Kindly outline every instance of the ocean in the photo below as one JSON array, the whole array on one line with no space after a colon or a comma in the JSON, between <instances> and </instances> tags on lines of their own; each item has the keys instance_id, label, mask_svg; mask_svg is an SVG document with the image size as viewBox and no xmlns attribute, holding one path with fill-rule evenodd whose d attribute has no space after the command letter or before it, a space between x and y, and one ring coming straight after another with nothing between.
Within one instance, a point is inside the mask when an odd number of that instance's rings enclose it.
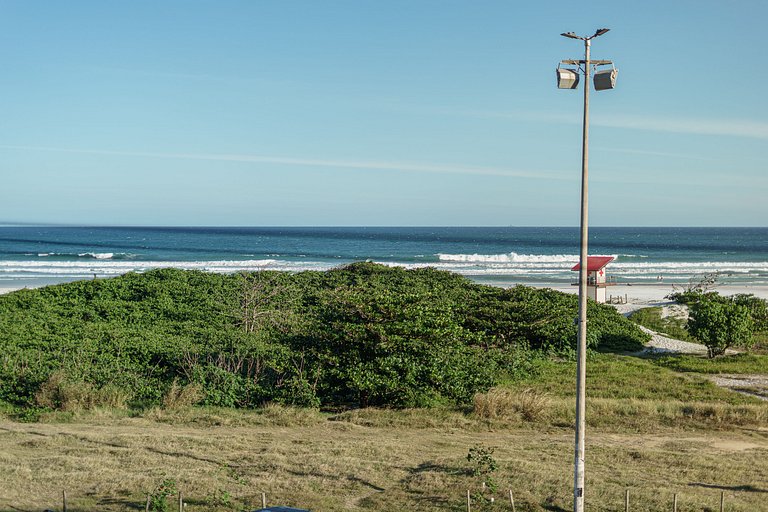
<instances>
[{"instance_id":1,"label":"ocean","mask_svg":"<svg viewBox=\"0 0 768 512\"><path fill-rule=\"evenodd\" d=\"M367 260L407 268L433 267L461 274L479 282L503 286L518 284L561 285L574 282L577 274L569 269L578 262L579 230L574 227L173 227L62 227L0 226L0 286L17 288L99 277L105 277L163 267L223 272L251 271L264 269L286 271L325 270L355 261ZM590 255L610 255L616 258L606 269L620 283L637 284L686 283L706 273L718 272L721 282L736 285L768 285L768 228L637 228L593 227L590 231Z\"/></svg>"}]
</instances>

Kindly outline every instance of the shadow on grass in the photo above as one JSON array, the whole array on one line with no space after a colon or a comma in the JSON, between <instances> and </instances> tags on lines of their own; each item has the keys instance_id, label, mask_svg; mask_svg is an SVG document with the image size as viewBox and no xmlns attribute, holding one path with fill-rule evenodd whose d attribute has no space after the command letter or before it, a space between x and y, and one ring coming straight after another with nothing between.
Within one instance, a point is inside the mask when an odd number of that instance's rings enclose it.
<instances>
[{"instance_id":1,"label":"shadow on grass","mask_svg":"<svg viewBox=\"0 0 768 512\"><path fill-rule=\"evenodd\" d=\"M603 353L635 354L644 350L644 344L630 337L619 334L603 334L597 347L597 351Z\"/></svg>"},{"instance_id":2,"label":"shadow on grass","mask_svg":"<svg viewBox=\"0 0 768 512\"><path fill-rule=\"evenodd\" d=\"M764 489L756 487L752 485L726 486L727 485L710 484L698 482L688 483L689 486L694 487L701 487L714 489L718 489L726 491L742 492L763 493L768 493L768 489Z\"/></svg>"},{"instance_id":3,"label":"shadow on grass","mask_svg":"<svg viewBox=\"0 0 768 512\"><path fill-rule=\"evenodd\" d=\"M445 473L451 475L468 476L472 476L472 471L468 468L451 466L442 464L438 464L430 462L425 462L414 467L408 468L407 471L412 475L425 472L432 472Z\"/></svg>"},{"instance_id":4,"label":"shadow on grass","mask_svg":"<svg viewBox=\"0 0 768 512\"><path fill-rule=\"evenodd\" d=\"M104 498L99 500L97 504L100 506L107 506L114 505L119 506L123 509L132 510L145 510L146 502L140 503L135 502L137 501L132 501L126 498ZM73 506L68 508L74 508Z\"/></svg>"},{"instance_id":5,"label":"shadow on grass","mask_svg":"<svg viewBox=\"0 0 768 512\"><path fill-rule=\"evenodd\" d=\"M348 481L360 484L375 491L382 492L387 490L368 481L353 475L330 474L312 470L308 471L298 471L287 469L285 469L286 472L292 475L303 478L312 477L336 480L345 479Z\"/></svg>"}]
</instances>

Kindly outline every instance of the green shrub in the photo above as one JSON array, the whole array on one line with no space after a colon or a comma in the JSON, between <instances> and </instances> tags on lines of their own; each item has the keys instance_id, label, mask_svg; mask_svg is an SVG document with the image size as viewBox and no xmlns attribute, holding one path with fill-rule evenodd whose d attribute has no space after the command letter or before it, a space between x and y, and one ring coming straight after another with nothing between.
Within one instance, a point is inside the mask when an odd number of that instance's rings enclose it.
<instances>
[{"instance_id":1,"label":"green shrub","mask_svg":"<svg viewBox=\"0 0 768 512\"><path fill-rule=\"evenodd\" d=\"M732 301L708 300L701 300L691 306L691 312L688 324L688 328L692 336L707 346L709 358L723 354L731 346L749 347L753 341L752 336L754 325L749 309L745 306Z\"/></svg>"}]
</instances>

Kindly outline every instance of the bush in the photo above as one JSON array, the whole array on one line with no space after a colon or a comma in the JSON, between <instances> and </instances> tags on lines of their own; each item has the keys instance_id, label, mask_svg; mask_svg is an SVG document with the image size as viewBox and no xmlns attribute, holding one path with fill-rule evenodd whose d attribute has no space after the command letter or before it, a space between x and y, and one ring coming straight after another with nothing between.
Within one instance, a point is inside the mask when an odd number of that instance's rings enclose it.
<instances>
[{"instance_id":1,"label":"bush","mask_svg":"<svg viewBox=\"0 0 768 512\"><path fill-rule=\"evenodd\" d=\"M692 336L707 346L708 356L712 358L725 353L726 349L732 346L749 347L753 341L752 335L754 324L748 308L733 301L707 300L701 300L691 306L691 312L688 324L688 328Z\"/></svg>"}]
</instances>

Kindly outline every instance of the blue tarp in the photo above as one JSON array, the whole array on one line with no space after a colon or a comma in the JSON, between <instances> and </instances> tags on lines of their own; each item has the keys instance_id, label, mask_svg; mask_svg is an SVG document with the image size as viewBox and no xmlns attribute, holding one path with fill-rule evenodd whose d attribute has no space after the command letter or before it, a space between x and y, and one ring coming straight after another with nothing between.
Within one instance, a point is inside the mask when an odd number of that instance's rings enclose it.
<instances>
[{"instance_id":1,"label":"blue tarp","mask_svg":"<svg viewBox=\"0 0 768 512\"><path fill-rule=\"evenodd\" d=\"M253 512L312 512L307 509L300 509L288 507L278 506L273 506L275 507L270 507L262 509L258 509L258 510Z\"/></svg>"}]
</instances>

